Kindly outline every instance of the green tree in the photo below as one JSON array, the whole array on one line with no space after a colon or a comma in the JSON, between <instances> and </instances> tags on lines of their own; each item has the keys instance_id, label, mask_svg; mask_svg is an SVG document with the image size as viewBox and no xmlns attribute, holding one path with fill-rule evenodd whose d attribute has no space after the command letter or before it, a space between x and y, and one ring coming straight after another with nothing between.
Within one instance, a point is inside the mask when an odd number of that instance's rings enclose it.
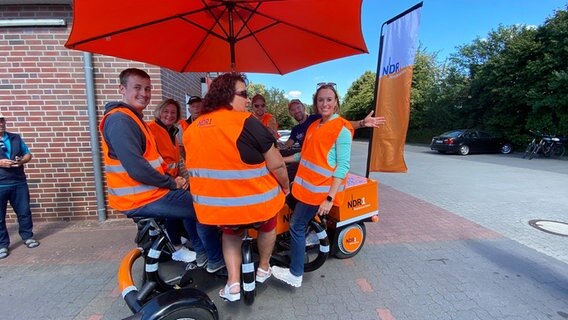
<instances>
[{"instance_id":1,"label":"green tree","mask_svg":"<svg viewBox=\"0 0 568 320\"><path fill-rule=\"evenodd\" d=\"M364 118L370 111L374 109L373 102L375 94L375 88L376 74L370 71L367 71L351 84L347 92L341 106L341 113L346 119L353 120Z\"/></svg>"},{"instance_id":2,"label":"green tree","mask_svg":"<svg viewBox=\"0 0 568 320\"><path fill-rule=\"evenodd\" d=\"M541 129L554 133L568 135L568 11L558 9L552 17L546 20L545 24L537 29L535 33L535 38L538 45L534 59L527 62L527 73L534 82L527 92L527 98L530 109L526 125L526 129Z\"/></svg>"},{"instance_id":3,"label":"green tree","mask_svg":"<svg viewBox=\"0 0 568 320\"><path fill-rule=\"evenodd\" d=\"M409 129L420 130L429 127L429 122L426 116L428 111L434 104L437 97L437 80L439 77L439 71L436 62L436 55L427 53L420 45L415 58L413 70L412 87L410 101L410 120Z\"/></svg>"}]
</instances>

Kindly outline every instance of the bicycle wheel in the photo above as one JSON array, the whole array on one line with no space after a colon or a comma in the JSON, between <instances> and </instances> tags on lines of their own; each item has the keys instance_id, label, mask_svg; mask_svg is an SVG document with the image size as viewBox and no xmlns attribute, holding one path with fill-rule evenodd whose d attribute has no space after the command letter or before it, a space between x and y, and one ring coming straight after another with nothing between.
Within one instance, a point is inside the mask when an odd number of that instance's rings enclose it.
<instances>
[{"instance_id":1,"label":"bicycle wheel","mask_svg":"<svg viewBox=\"0 0 568 320\"><path fill-rule=\"evenodd\" d=\"M199 306L191 306L187 307L183 306L178 308L170 313L166 315L159 316L152 319L167 320L191 319L200 320L213 320L217 319L213 313L209 310L203 307Z\"/></svg>"},{"instance_id":2,"label":"bicycle wheel","mask_svg":"<svg viewBox=\"0 0 568 320\"><path fill-rule=\"evenodd\" d=\"M329 238L323 226L313 219L308 224L306 231L307 236L306 240L304 260L304 272L310 272L315 270L322 266L329 255L330 247ZM275 249L271 257L270 264L289 268L290 265L290 236L289 232L285 232L277 237Z\"/></svg>"},{"instance_id":3,"label":"bicycle wheel","mask_svg":"<svg viewBox=\"0 0 568 320\"><path fill-rule=\"evenodd\" d=\"M539 152L542 146L542 144L540 143L535 146L535 147L529 155L528 159L531 160L532 160L535 155Z\"/></svg>"},{"instance_id":4,"label":"bicycle wheel","mask_svg":"<svg viewBox=\"0 0 568 320\"><path fill-rule=\"evenodd\" d=\"M250 240L244 240L241 247L242 259L242 276L243 292L245 304L250 305L254 304L256 290L255 289L255 270L253 258L253 254Z\"/></svg>"},{"instance_id":5,"label":"bicycle wheel","mask_svg":"<svg viewBox=\"0 0 568 320\"><path fill-rule=\"evenodd\" d=\"M554 146L554 144L550 142L545 142L547 143L544 143L541 150L542 150L542 152L543 156L547 158L551 156Z\"/></svg>"},{"instance_id":6,"label":"bicycle wheel","mask_svg":"<svg viewBox=\"0 0 568 320\"><path fill-rule=\"evenodd\" d=\"M536 144L534 139L529 143L523 156L523 158L527 158L533 151L535 148Z\"/></svg>"},{"instance_id":7,"label":"bicycle wheel","mask_svg":"<svg viewBox=\"0 0 568 320\"><path fill-rule=\"evenodd\" d=\"M156 291L163 292L173 289L178 285L182 275L177 272L182 270L173 270L174 265L170 268L166 267L164 264L160 265L160 262L171 259L167 258L169 251L168 247L170 243L166 236L162 236L155 241L151 248L145 256L145 265L144 269L145 273L145 279L156 283Z\"/></svg>"},{"instance_id":8,"label":"bicycle wheel","mask_svg":"<svg viewBox=\"0 0 568 320\"><path fill-rule=\"evenodd\" d=\"M316 270L324 264L329 254L330 249L330 245L329 240L327 233L323 227L319 223L314 220L311 220L307 228L307 233L316 233L319 242L314 244L306 243L306 249L304 265L304 272L310 272Z\"/></svg>"}]
</instances>

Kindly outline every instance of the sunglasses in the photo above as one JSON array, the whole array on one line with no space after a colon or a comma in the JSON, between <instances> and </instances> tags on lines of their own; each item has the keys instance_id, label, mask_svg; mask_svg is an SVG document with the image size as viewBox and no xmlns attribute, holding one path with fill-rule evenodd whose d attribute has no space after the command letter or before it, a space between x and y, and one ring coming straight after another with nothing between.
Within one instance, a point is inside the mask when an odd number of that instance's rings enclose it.
<instances>
[{"instance_id":1,"label":"sunglasses","mask_svg":"<svg viewBox=\"0 0 568 320\"><path fill-rule=\"evenodd\" d=\"M264 104L253 104L253 107L258 108L264 108L267 106Z\"/></svg>"},{"instance_id":2,"label":"sunglasses","mask_svg":"<svg viewBox=\"0 0 568 320\"><path fill-rule=\"evenodd\" d=\"M332 87L337 90L337 84L334 82L320 82L316 84L318 89L323 86L328 86Z\"/></svg>"},{"instance_id":3,"label":"sunglasses","mask_svg":"<svg viewBox=\"0 0 568 320\"><path fill-rule=\"evenodd\" d=\"M234 95L239 96L245 99L248 99L248 94L247 90L242 90L244 91L235 91Z\"/></svg>"}]
</instances>

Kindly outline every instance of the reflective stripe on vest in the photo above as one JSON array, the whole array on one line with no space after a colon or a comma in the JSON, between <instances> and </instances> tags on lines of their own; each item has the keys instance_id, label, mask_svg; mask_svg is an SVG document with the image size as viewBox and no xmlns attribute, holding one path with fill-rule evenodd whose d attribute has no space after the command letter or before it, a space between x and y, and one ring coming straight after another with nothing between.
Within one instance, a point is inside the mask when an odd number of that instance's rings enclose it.
<instances>
[{"instance_id":1,"label":"reflective stripe on vest","mask_svg":"<svg viewBox=\"0 0 568 320\"><path fill-rule=\"evenodd\" d=\"M269 170L265 167L260 168L243 170L221 170L198 168L200 169L192 169L188 170L189 176L192 177L197 177L224 180L247 179L251 179L265 176L269 174Z\"/></svg>"},{"instance_id":2,"label":"reflective stripe on vest","mask_svg":"<svg viewBox=\"0 0 568 320\"><path fill-rule=\"evenodd\" d=\"M117 165L105 165L105 168L106 172L115 173L127 173L126 169L121 165L123 164L119 164ZM161 158L159 158L156 160L149 161L150 164L154 169L159 170L163 161Z\"/></svg>"},{"instance_id":3,"label":"reflective stripe on vest","mask_svg":"<svg viewBox=\"0 0 568 320\"><path fill-rule=\"evenodd\" d=\"M115 196L123 196L134 195L140 193L154 190L159 189L158 187L147 185L138 185L140 186L131 187L113 188L109 187L108 189L108 193Z\"/></svg>"},{"instance_id":4,"label":"reflective stripe on vest","mask_svg":"<svg viewBox=\"0 0 568 320\"><path fill-rule=\"evenodd\" d=\"M314 163L304 159L303 158L300 162L300 165L302 165L307 168L323 176L329 177L333 175L333 172L329 170L315 164Z\"/></svg>"},{"instance_id":5,"label":"reflective stripe on vest","mask_svg":"<svg viewBox=\"0 0 568 320\"><path fill-rule=\"evenodd\" d=\"M201 205L205 205L223 207L246 206L250 205L254 205L266 202L271 200L278 195L281 191L280 186L261 194L252 195L248 196L234 197L219 197L201 196L192 194L194 202Z\"/></svg>"},{"instance_id":6,"label":"reflective stripe on vest","mask_svg":"<svg viewBox=\"0 0 568 320\"><path fill-rule=\"evenodd\" d=\"M317 186L310 183L300 177L296 177L298 178L295 178L294 183L299 185L309 190L310 192L314 193L318 193L327 195L330 189L330 185ZM338 188L338 192L340 192L345 190L345 185L343 184Z\"/></svg>"}]
</instances>

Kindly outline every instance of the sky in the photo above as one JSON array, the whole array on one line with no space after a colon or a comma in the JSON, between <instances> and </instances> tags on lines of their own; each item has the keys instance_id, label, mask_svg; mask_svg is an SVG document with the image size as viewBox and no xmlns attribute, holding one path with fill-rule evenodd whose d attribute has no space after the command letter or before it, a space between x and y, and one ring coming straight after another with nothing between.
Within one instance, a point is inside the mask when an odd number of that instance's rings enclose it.
<instances>
[{"instance_id":1,"label":"sky","mask_svg":"<svg viewBox=\"0 0 568 320\"><path fill-rule=\"evenodd\" d=\"M419 43L430 53L438 53L438 59L441 60L457 51L456 47L469 44L477 38L484 38L492 30L496 30L500 25L507 26L519 24L538 26L543 25L547 17L551 17L556 9L566 9L568 0L424 0L423 4L419 34ZM305 103L311 104L311 98L316 89L316 84L320 82L336 82L340 97L343 97L352 83L366 71L376 72L377 66L380 32L381 24L420 2L416 0L363 0L362 15L362 30L369 53L339 59L319 64L283 75L275 75L252 73L247 73L248 80L253 83L264 84L267 89L273 87L284 91L288 99L298 98Z\"/></svg>"}]
</instances>

